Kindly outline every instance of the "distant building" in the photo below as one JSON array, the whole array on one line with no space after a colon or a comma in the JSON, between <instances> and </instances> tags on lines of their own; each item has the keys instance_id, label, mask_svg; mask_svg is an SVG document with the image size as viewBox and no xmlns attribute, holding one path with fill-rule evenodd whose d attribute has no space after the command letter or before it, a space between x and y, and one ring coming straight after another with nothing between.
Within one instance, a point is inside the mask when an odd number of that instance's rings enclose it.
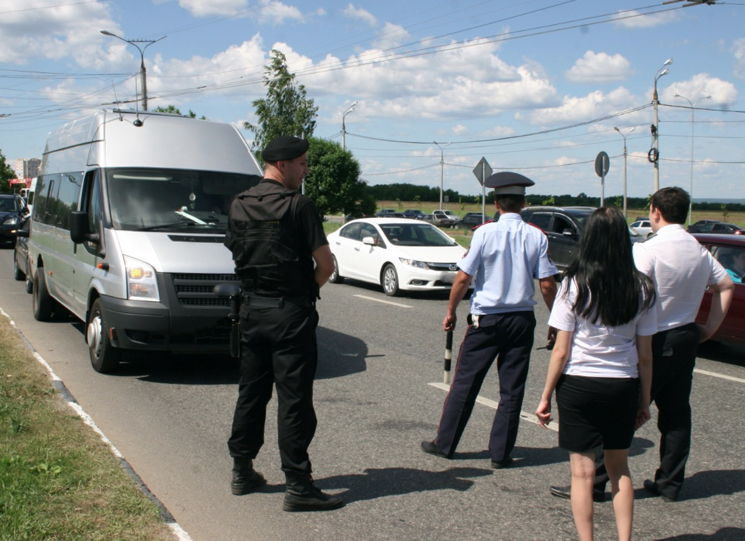
<instances>
[{"instance_id":1,"label":"distant building","mask_svg":"<svg viewBox=\"0 0 745 541\"><path fill-rule=\"evenodd\" d=\"M14 170L17 178L23 179L24 178L33 178L38 176L41 163L41 159L35 158L28 159L18 158L16 161Z\"/></svg>"}]
</instances>

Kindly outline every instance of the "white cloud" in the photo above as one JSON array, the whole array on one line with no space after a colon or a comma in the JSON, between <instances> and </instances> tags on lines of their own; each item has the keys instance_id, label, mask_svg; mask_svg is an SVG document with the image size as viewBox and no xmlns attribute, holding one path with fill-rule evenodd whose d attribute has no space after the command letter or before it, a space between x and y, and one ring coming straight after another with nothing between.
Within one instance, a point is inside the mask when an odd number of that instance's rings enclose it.
<instances>
[{"instance_id":1,"label":"white cloud","mask_svg":"<svg viewBox=\"0 0 745 541\"><path fill-rule=\"evenodd\" d=\"M711 96L710 100L700 100L697 106L707 107L731 108L737 103L738 93L736 87L731 83L715 77L711 77L704 72L693 76L689 81L674 82L660 93L660 100L667 103L689 106L687 102L681 98L676 98L674 94L680 94L693 102L702 96Z\"/></svg>"},{"instance_id":2,"label":"white cloud","mask_svg":"<svg viewBox=\"0 0 745 541\"><path fill-rule=\"evenodd\" d=\"M561 106L542 109L534 112L530 115L531 121L534 125L548 126L555 125L570 124L604 116L611 113L625 110L639 104L627 89L620 87L606 94L600 91L594 91L583 97L565 97Z\"/></svg>"},{"instance_id":3,"label":"white cloud","mask_svg":"<svg viewBox=\"0 0 745 541\"><path fill-rule=\"evenodd\" d=\"M366 23L372 27L377 26L377 21L376 17L366 10L362 8L357 8L351 2L341 13L345 16L352 19L358 19Z\"/></svg>"},{"instance_id":4,"label":"white cloud","mask_svg":"<svg viewBox=\"0 0 745 541\"><path fill-rule=\"evenodd\" d=\"M606 53L596 53L593 51L587 51L582 58L578 59L572 68L566 72L566 77L572 82L597 84L618 81L622 81L628 78L632 73L629 61L620 54L610 55Z\"/></svg>"},{"instance_id":5,"label":"white cloud","mask_svg":"<svg viewBox=\"0 0 745 541\"><path fill-rule=\"evenodd\" d=\"M286 5L281 2L272 0L261 0L262 7L257 18L260 23L264 23L281 24L288 20L303 22L304 18L301 12L295 7Z\"/></svg>"},{"instance_id":6,"label":"white cloud","mask_svg":"<svg viewBox=\"0 0 745 541\"><path fill-rule=\"evenodd\" d=\"M220 16L230 16L235 15L247 8L248 4L248 0L211 0L207 1L201 0L179 0L179 5L191 13L194 17L201 17L217 15Z\"/></svg>"},{"instance_id":7,"label":"white cloud","mask_svg":"<svg viewBox=\"0 0 745 541\"><path fill-rule=\"evenodd\" d=\"M179 5L195 17L220 16L239 16L250 17L262 24L281 24L288 20L303 21L304 17L298 8L283 3L277 0L259 0L254 6L250 6L249 0L179 0Z\"/></svg>"},{"instance_id":8,"label":"white cloud","mask_svg":"<svg viewBox=\"0 0 745 541\"><path fill-rule=\"evenodd\" d=\"M380 35L374 43L375 48L384 50L397 47L412 39L409 33L401 26L386 21Z\"/></svg>"},{"instance_id":9,"label":"white cloud","mask_svg":"<svg viewBox=\"0 0 745 541\"><path fill-rule=\"evenodd\" d=\"M745 38L739 38L734 41L731 50L735 59L735 64L734 71L737 76L741 78L745 78Z\"/></svg>"},{"instance_id":10,"label":"white cloud","mask_svg":"<svg viewBox=\"0 0 745 541\"><path fill-rule=\"evenodd\" d=\"M658 26L669 24L678 20L678 16L673 12L668 12L648 14L643 14L634 10L627 10L629 11L618 12L615 17L615 25L628 29L647 28L652 28Z\"/></svg>"},{"instance_id":11,"label":"white cloud","mask_svg":"<svg viewBox=\"0 0 745 541\"><path fill-rule=\"evenodd\" d=\"M464 135L468 132L468 128L462 124L458 124L458 125L452 127L451 130L454 135L460 136Z\"/></svg>"}]
</instances>

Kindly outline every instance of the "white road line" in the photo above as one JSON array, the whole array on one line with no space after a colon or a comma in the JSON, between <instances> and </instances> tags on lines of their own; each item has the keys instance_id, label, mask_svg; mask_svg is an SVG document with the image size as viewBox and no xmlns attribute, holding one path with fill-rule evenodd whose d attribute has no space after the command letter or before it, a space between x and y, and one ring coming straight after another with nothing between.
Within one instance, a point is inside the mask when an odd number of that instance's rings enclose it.
<instances>
[{"instance_id":1,"label":"white road line","mask_svg":"<svg viewBox=\"0 0 745 541\"><path fill-rule=\"evenodd\" d=\"M498 406L498 402L493 400L482 397L479 395L476 400L476 402L496 410ZM528 422L539 424L534 413L528 413L524 411L521 411L520 418ZM434 387L448 392L450 388L449 385L439 382L428 383ZM558 432L558 423L552 423L547 427L551 430Z\"/></svg>"},{"instance_id":2,"label":"white road line","mask_svg":"<svg viewBox=\"0 0 745 541\"><path fill-rule=\"evenodd\" d=\"M735 377L717 373L698 369L694 369L694 372L697 373L709 376L737 382L741 383L745 383L745 379Z\"/></svg>"},{"instance_id":3,"label":"white road line","mask_svg":"<svg viewBox=\"0 0 745 541\"><path fill-rule=\"evenodd\" d=\"M382 300L362 295L353 295L356 297L372 301L404 308L413 308L413 306Z\"/></svg>"}]
</instances>

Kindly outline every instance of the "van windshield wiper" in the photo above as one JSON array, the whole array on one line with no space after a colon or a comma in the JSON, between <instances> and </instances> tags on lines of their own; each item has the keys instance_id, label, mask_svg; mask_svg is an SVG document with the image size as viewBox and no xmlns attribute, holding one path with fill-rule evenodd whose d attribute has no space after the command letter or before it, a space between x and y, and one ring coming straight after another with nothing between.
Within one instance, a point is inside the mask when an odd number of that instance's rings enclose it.
<instances>
[{"instance_id":1,"label":"van windshield wiper","mask_svg":"<svg viewBox=\"0 0 745 541\"><path fill-rule=\"evenodd\" d=\"M139 228L138 231L152 231L161 229L178 228L210 228L210 229L214 228L214 224L208 223L199 224L189 221L180 221L178 222L170 223L151 226Z\"/></svg>"}]
</instances>

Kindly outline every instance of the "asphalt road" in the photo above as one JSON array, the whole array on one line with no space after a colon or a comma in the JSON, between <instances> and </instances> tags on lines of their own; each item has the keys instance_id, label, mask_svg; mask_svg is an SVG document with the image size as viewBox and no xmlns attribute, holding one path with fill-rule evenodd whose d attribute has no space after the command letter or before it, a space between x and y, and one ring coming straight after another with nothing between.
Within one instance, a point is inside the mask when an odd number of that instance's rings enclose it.
<instances>
[{"instance_id":1,"label":"asphalt road","mask_svg":"<svg viewBox=\"0 0 745 541\"><path fill-rule=\"evenodd\" d=\"M229 359L201 357L131 356L116 376L97 375L90 367L81 323L71 320L43 324L33 320L30 295L12 277L12 249L0 249L0 305L153 492L195 541L309 539L420 540L455 539L483 540L560 540L576 538L569 502L550 496L548 486L569 483L568 455L557 447L557 433L540 427L531 420L544 382L549 353L542 349L534 352L515 456L515 467L493 471L485 448L498 394L495 373L489 376L455 458L451 461L422 454L419 443L434 436L445 392L441 387L444 334L441 330L447 295L431 294L390 299L377 288L358 283L330 284L322 289L319 333L320 362L314 394L320 424L310 451L318 486L343 495L348 506L330 513L292 514L281 512L284 487L276 443L275 405L271 403L264 447L255 464L270 482L264 492L240 497L229 494L230 462L226 446L237 389L237 364ZM695 421L693 448L681 501L667 504L637 488L635 539L694 541L745 540L745 438L740 422L745 395L745 349L707 343L701 348L692 399ZM635 487L653 474L657 461L655 422L650 422L636 434L630 462ZM612 505L595 504L596 540L616 539ZM545 345L547 311L539 304L536 347ZM467 306L464 301L455 335L455 352L463 335Z\"/></svg>"}]
</instances>

